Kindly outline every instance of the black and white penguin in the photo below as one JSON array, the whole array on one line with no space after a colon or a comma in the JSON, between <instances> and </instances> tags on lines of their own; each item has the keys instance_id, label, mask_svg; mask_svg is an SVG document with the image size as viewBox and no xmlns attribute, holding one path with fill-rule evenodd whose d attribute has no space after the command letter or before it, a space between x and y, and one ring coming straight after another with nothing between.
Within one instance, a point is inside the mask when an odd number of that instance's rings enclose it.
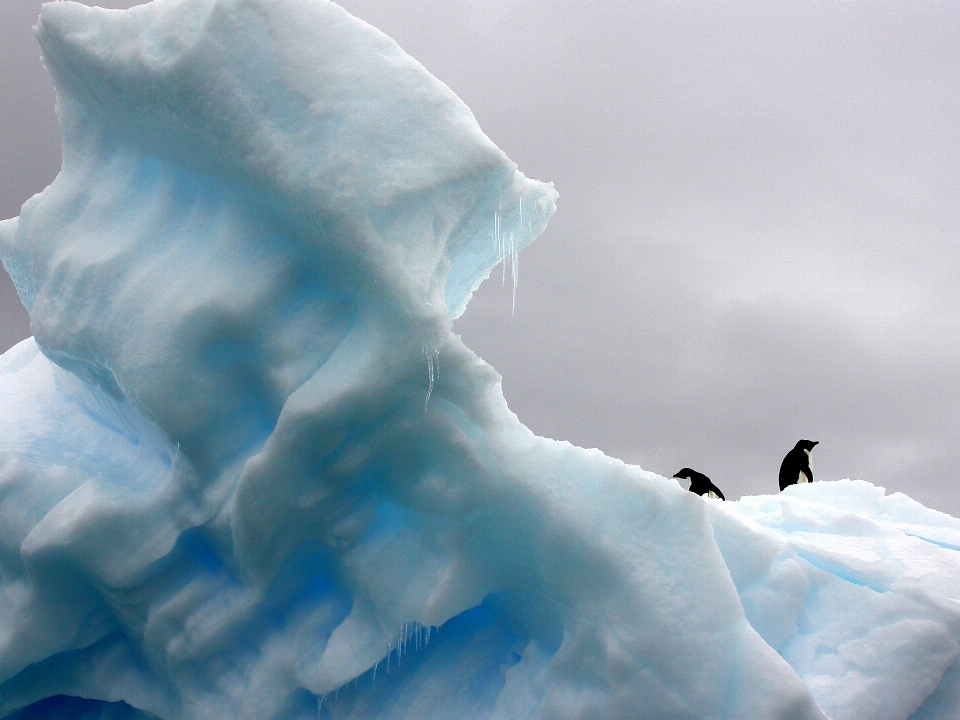
<instances>
[{"instance_id":1,"label":"black and white penguin","mask_svg":"<svg viewBox=\"0 0 960 720\"><path fill-rule=\"evenodd\" d=\"M689 468L683 468L672 477L682 479L686 479L692 481L688 490L702 496L705 495L712 498L718 498L725 501L723 493L717 488L707 476Z\"/></svg>"},{"instance_id":2,"label":"black and white penguin","mask_svg":"<svg viewBox=\"0 0 960 720\"><path fill-rule=\"evenodd\" d=\"M800 439L792 450L788 452L781 464L779 475L779 485L781 491L791 485L813 482L813 475L811 451L819 442Z\"/></svg>"}]
</instances>

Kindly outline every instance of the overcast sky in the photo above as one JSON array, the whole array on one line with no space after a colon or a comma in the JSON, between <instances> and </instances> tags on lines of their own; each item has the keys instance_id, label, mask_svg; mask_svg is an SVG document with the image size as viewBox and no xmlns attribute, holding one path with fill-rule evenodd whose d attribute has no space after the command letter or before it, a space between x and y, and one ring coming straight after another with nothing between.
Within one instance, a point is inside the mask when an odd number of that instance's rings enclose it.
<instances>
[{"instance_id":1,"label":"overcast sky","mask_svg":"<svg viewBox=\"0 0 960 720\"><path fill-rule=\"evenodd\" d=\"M814 452L816 479L862 478L960 517L960 5L953 3L649 3L522 0L349 0L344 7L387 33L467 102L487 134L531 177L554 182L560 193L558 211L542 238L521 255L516 315L498 272L481 290L456 327L470 346L499 370L510 407L538 434L573 441L669 476L687 464L711 476L729 497L777 490L779 461L800 437L821 441ZM39 1L0 2L0 216L18 215L20 203L52 181L61 163L52 92L31 33ZM28 321L5 274L0 285L0 350L29 335ZM115 8L137 2L87 2Z\"/></svg>"}]
</instances>

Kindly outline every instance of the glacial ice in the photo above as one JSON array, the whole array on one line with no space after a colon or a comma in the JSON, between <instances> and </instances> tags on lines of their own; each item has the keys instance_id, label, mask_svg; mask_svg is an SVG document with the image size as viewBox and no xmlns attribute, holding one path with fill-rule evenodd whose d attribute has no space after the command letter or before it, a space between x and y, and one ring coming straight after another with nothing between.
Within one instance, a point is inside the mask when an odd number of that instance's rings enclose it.
<instances>
[{"instance_id":1,"label":"glacial ice","mask_svg":"<svg viewBox=\"0 0 960 720\"><path fill-rule=\"evenodd\" d=\"M0 256L29 312L35 335L0 357L0 718L57 718L460 720L703 718L884 720L960 718L960 521L860 481L821 482L727 503L697 497L670 480L592 451L535 436L507 409L496 373L450 331L479 282L540 234L555 209L553 187L526 178L480 130L468 107L388 38L325 0L156 0L123 12L61 2L44 5L36 33L57 90L65 163L56 181L0 226Z\"/></svg>"}]
</instances>

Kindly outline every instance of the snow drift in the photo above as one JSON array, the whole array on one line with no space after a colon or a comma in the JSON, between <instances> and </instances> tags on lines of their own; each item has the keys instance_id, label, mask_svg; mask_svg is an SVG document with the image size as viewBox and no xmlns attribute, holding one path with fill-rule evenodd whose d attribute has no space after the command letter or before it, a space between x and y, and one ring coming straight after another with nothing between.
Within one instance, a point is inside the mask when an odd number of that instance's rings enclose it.
<instances>
[{"instance_id":1,"label":"snow drift","mask_svg":"<svg viewBox=\"0 0 960 720\"><path fill-rule=\"evenodd\" d=\"M540 234L556 207L553 187L526 178L482 132L465 104L385 36L325 0L158 0L121 13L61 2L44 6L36 33L57 89L65 163L55 182L0 226L0 253L30 314L35 335L0 358L0 718L312 718L397 719L656 718L847 719L951 718L960 713L960 522L862 482L819 483L732 504L703 500L668 480L592 451L535 436L507 409L496 372L466 348L450 328L481 281Z\"/></svg>"}]
</instances>

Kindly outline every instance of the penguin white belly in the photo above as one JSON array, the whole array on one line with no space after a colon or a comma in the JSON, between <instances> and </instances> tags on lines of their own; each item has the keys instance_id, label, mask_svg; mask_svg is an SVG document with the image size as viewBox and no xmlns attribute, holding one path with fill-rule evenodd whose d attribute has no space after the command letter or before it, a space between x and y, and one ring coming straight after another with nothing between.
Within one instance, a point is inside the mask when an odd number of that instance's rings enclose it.
<instances>
[{"instance_id":1,"label":"penguin white belly","mask_svg":"<svg viewBox=\"0 0 960 720\"><path fill-rule=\"evenodd\" d=\"M807 464L810 469L810 477L802 471L799 474L798 480L798 484L809 483L813 473L812 464L812 455L810 450L804 450L807 458Z\"/></svg>"},{"instance_id":2,"label":"penguin white belly","mask_svg":"<svg viewBox=\"0 0 960 720\"><path fill-rule=\"evenodd\" d=\"M708 491L708 497L715 499L718 499L719 497L715 492L711 490L712 491Z\"/></svg>"}]
</instances>

